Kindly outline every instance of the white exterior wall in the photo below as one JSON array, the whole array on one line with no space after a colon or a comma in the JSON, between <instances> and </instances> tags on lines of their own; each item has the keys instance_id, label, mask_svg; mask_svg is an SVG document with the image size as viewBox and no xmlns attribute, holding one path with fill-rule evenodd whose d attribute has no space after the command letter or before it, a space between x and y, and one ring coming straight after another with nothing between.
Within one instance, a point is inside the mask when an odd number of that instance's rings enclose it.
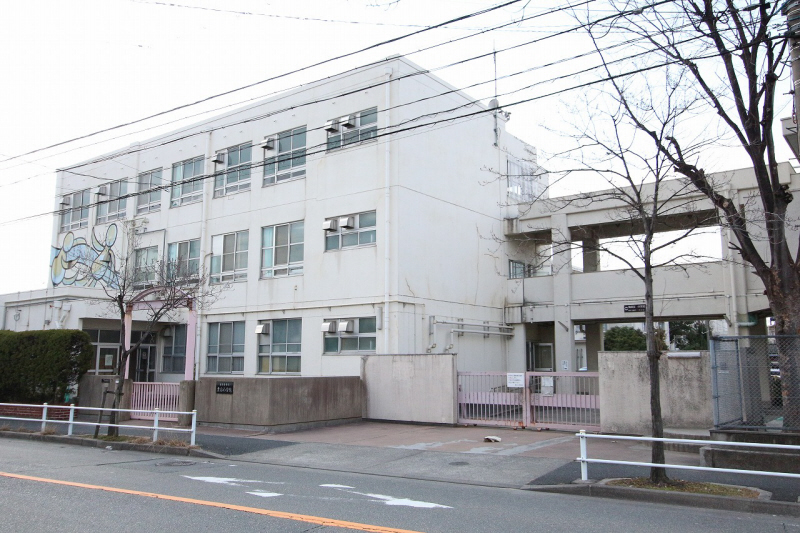
<instances>
[{"instance_id":1,"label":"white exterior wall","mask_svg":"<svg viewBox=\"0 0 800 533\"><path fill-rule=\"evenodd\" d=\"M496 326L502 324L508 262L485 253L497 245L492 236L501 236L506 182L485 169L505 171L506 150L521 160L531 158L523 143L504 133L504 117L497 118L499 141L495 147L495 118L491 115L441 124L325 152L327 134L322 128L327 120L377 106L379 132L423 115L470 102L464 94L454 93L411 104L416 100L453 89L431 75L419 75L310 105L301 105L419 71L419 67L399 57L388 64L350 73L243 109L174 133L166 145L163 140L141 141L137 151L59 172L54 208L67 193L90 188L93 203L98 185L121 179L129 179L128 192L135 192L137 174L160 168L165 185L170 180L172 163L204 155L206 176L224 168L210 161L214 153L244 142L253 143L252 164L263 162L262 138L293 128L307 126L306 177L262 187L262 167L251 169L251 189L215 199L213 178L204 179L202 202L170 208L170 190L162 190L160 211L136 215L137 197L128 198L125 221L136 220L145 228L138 247L157 246L163 259L168 243L200 239L202 265L209 271L212 236L245 230L249 232L247 280L234 282L214 305L200 314L196 359L205 375L209 322L245 321L244 376L256 376L258 338L253 332L260 319L302 318L302 372L304 376L360 375L362 353L323 355L323 319L377 317L376 353L425 353L435 343L438 351L457 352L459 370L505 370L509 341L498 335L462 334L450 342L450 326L430 331L430 318ZM303 220L304 224L304 271L302 275L260 280L261 228ZM375 245L326 252L322 222L328 218L375 210L377 217ZM97 305L76 302L64 327L80 328L87 320L107 315ZM38 298L61 299L68 293L79 299L98 294L101 290L51 284ZM103 239L110 224L97 224L97 207L90 207L88 227L72 230L74 238ZM46 315L48 302L8 294L0 298L10 306L36 303ZM62 247L66 233L60 231L60 217L54 217L53 249ZM52 327L41 319L25 319L25 330ZM122 221L115 222L120 231L114 248L126 246ZM474 113L475 105L430 120ZM22 324L6 316L3 326L12 329ZM217 128L237 120L264 116L249 122Z\"/></svg>"}]
</instances>

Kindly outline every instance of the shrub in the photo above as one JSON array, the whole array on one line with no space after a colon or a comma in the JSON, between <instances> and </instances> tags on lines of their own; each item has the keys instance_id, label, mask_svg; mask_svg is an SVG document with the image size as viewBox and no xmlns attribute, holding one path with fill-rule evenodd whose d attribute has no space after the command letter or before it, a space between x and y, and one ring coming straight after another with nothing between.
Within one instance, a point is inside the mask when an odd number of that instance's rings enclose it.
<instances>
[{"instance_id":1,"label":"shrub","mask_svg":"<svg viewBox=\"0 0 800 533\"><path fill-rule=\"evenodd\" d=\"M48 330L22 332L0 331L0 402L19 403L62 403L70 387L76 384L80 378L89 368L93 360L94 352L89 336L84 332L77 330Z\"/></svg>"}]
</instances>

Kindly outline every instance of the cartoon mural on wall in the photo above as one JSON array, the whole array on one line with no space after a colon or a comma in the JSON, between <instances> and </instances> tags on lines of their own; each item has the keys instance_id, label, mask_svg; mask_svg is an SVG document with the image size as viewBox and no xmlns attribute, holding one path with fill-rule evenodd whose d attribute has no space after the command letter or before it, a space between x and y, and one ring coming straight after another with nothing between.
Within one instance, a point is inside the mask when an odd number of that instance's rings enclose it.
<instances>
[{"instance_id":1,"label":"cartoon mural on wall","mask_svg":"<svg viewBox=\"0 0 800 533\"><path fill-rule=\"evenodd\" d=\"M115 257L112 251L112 247L117 240L118 230L116 224L111 224L107 229L103 240L99 240L92 229L91 236L91 245L82 237L76 237L72 232L68 232L63 238L61 247L52 247L50 265L52 286L64 285L83 287L95 287L99 283L111 288L118 288L119 282L119 275L115 267Z\"/></svg>"}]
</instances>

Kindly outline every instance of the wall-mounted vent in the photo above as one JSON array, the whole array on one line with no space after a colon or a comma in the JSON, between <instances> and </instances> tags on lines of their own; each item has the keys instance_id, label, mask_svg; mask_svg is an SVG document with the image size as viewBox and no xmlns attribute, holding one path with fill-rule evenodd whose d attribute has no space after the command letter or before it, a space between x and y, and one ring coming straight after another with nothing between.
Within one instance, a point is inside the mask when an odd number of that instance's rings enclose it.
<instances>
[{"instance_id":1,"label":"wall-mounted vent","mask_svg":"<svg viewBox=\"0 0 800 533\"><path fill-rule=\"evenodd\" d=\"M265 137L263 141L260 145L262 149L267 150L273 150L275 145L275 141L274 137Z\"/></svg>"},{"instance_id":2,"label":"wall-mounted vent","mask_svg":"<svg viewBox=\"0 0 800 533\"><path fill-rule=\"evenodd\" d=\"M334 133L339 131L339 124L337 120L336 119L332 119L327 121L324 128L326 132Z\"/></svg>"},{"instance_id":3,"label":"wall-mounted vent","mask_svg":"<svg viewBox=\"0 0 800 533\"><path fill-rule=\"evenodd\" d=\"M343 229L353 229L355 226L355 217L351 216L341 217L338 220L339 227Z\"/></svg>"},{"instance_id":4,"label":"wall-mounted vent","mask_svg":"<svg viewBox=\"0 0 800 533\"><path fill-rule=\"evenodd\" d=\"M258 335L269 335L270 331L270 327L269 323L265 323L263 324L258 324L255 328L255 333Z\"/></svg>"},{"instance_id":5,"label":"wall-mounted vent","mask_svg":"<svg viewBox=\"0 0 800 533\"><path fill-rule=\"evenodd\" d=\"M351 115L344 117L340 118L339 123L341 127L351 129L356 126L356 115Z\"/></svg>"},{"instance_id":6,"label":"wall-mounted vent","mask_svg":"<svg viewBox=\"0 0 800 533\"><path fill-rule=\"evenodd\" d=\"M321 330L324 333L336 333L337 329L337 321L333 320L335 321L323 321L322 325Z\"/></svg>"},{"instance_id":7,"label":"wall-mounted vent","mask_svg":"<svg viewBox=\"0 0 800 533\"><path fill-rule=\"evenodd\" d=\"M337 331L340 333L352 333L354 330L354 320L343 320L339 321Z\"/></svg>"},{"instance_id":8,"label":"wall-mounted vent","mask_svg":"<svg viewBox=\"0 0 800 533\"><path fill-rule=\"evenodd\" d=\"M69 196L65 196L67 197L63 197L60 203L61 206L70 206L71 204L71 200Z\"/></svg>"},{"instance_id":9,"label":"wall-mounted vent","mask_svg":"<svg viewBox=\"0 0 800 533\"><path fill-rule=\"evenodd\" d=\"M212 158L212 163L217 164L224 164L225 160L225 152L220 152L215 154Z\"/></svg>"},{"instance_id":10,"label":"wall-mounted vent","mask_svg":"<svg viewBox=\"0 0 800 533\"><path fill-rule=\"evenodd\" d=\"M107 187L108 186L102 185L98 187L97 195L99 195L104 196L108 194Z\"/></svg>"},{"instance_id":11,"label":"wall-mounted vent","mask_svg":"<svg viewBox=\"0 0 800 533\"><path fill-rule=\"evenodd\" d=\"M328 219L330 220L325 220L323 223L323 230L328 231L336 231L338 228L338 224L336 219Z\"/></svg>"}]
</instances>

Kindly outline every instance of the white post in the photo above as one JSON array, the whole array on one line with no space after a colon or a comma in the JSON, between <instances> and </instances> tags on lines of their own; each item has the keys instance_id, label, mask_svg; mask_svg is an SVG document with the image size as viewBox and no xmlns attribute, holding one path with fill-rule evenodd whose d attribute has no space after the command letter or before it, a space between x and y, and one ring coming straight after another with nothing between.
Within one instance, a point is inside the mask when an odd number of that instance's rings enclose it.
<instances>
[{"instance_id":1,"label":"white post","mask_svg":"<svg viewBox=\"0 0 800 533\"><path fill-rule=\"evenodd\" d=\"M155 443L158 439L158 431L159 413L159 409L155 408L154 424L153 441Z\"/></svg>"},{"instance_id":2,"label":"white post","mask_svg":"<svg viewBox=\"0 0 800 533\"><path fill-rule=\"evenodd\" d=\"M190 440L190 445L194 446L196 441L196 431L197 415L197 411L196 409L192 411L191 437Z\"/></svg>"},{"instance_id":3,"label":"white post","mask_svg":"<svg viewBox=\"0 0 800 533\"><path fill-rule=\"evenodd\" d=\"M69 422L68 427L68 431L67 435L72 437L73 431L73 427L75 403L71 404L70 403Z\"/></svg>"},{"instance_id":4,"label":"white post","mask_svg":"<svg viewBox=\"0 0 800 533\"><path fill-rule=\"evenodd\" d=\"M580 450L581 470L581 481L588 481L587 447L586 434L585 430L580 430L579 435Z\"/></svg>"},{"instance_id":5,"label":"white post","mask_svg":"<svg viewBox=\"0 0 800 533\"><path fill-rule=\"evenodd\" d=\"M43 406L42 415L41 432L44 433L46 429L46 420L47 416L48 404L44 402Z\"/></svg>"}]
</instances>

